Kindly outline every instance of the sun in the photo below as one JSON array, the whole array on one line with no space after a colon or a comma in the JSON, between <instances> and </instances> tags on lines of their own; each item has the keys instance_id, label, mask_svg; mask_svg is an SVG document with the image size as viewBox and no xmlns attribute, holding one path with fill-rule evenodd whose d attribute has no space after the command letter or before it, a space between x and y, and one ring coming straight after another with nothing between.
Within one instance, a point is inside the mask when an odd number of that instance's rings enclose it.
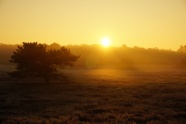
<instances>
[{"instance_id":1,"label":"sun","mask_svg":"<svg viewBox=\"0 0 186 124\"><path fill-rule=\"evenodd\" d=\"M109 39L107 38L103 38L101 41L102 46L106 47L110 46L111 43Z\"/></svg>"}]
</instances>

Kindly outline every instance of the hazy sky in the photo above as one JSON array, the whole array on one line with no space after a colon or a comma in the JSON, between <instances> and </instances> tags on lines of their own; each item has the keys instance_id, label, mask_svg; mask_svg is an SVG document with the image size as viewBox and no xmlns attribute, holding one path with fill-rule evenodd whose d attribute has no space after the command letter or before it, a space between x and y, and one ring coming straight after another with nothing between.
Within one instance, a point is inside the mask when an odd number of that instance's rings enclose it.
<instances>
[{"instance_id":1,"label":"hazy sky","mask_svg":"<svg viewBox=\"0 0 186 124\"><path fill-rule=\"evenodd\" d=\"M17 44L24 42L28 42L37 41L43 43L51 43L56 42L62 45L71 44L98 44L103 37L107 37L111 39L113 45L118 46L125 44L128 46L157 47L167 49L178 49L180 45L186 45L186 0L0 0L0 43Z\"/></svg>"}]
</instances>

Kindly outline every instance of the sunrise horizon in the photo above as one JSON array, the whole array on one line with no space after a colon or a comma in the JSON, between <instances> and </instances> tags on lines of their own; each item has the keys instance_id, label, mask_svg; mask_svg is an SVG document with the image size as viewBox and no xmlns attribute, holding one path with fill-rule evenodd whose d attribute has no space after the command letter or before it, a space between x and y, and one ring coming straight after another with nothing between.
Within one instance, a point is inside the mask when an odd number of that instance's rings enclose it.
<instances>
[{"instance_id":1,"label":"sunrise horizon","mask_svg":"<svg viewBox=\"0 0 186 124\"><path fill-rule=\"evenodd\" d=\"M31 43L35 42L43 44L50 45L56 43L60 45L61 46L72 46L70 45L74 46L78 45L77 46L85 45L89 46L93 46L97 45L103 47L103 48L106 47L113 47L117 48L125 46L126 47L132 48L137 47L147 49L155 49L166 50L177 51L181 46L185 46L186 44L181 44L177 46L179 47L172 48L166 47L150 46L130 45L125 44L117 45L113 45L113 43L112 43L107 46L106 44L106 46L100 41L99 41L95 43L90 44L89 42L89 44L87 43L71 44L71 43L68 44L67 42L66 44L59 42L57 42L53 41L55 42L51 42L45 43L47 42L33 41L25 41L16 43L11 42L13 43L0 42L0 44L11 45L22 45L22 43L24 42L28 42Z\"/></svg>"},{"instance_id":2,"label":"sunrise horizon","mask_svg":"<svg viewBox=\"0 0 186 124\"><path fill-rule=\"evenodd\" d=\"M152 48L156 47L162 49L169 49L176 50L182 45L186 44L186 4L183 0L168 0L170 1L162 0L153 1L145 0L140 1L136 0L129 1L125 0L109 1L105 0L99 1L98 0L92 1L86 1L82 0L78 1L72 0L73 1L62 0L51 0L47 1L43 0L37 1L28 1L18 0L14 1L10 0L0 0L0 28L1 26L0 34L1 40L0 42L8 44L21 44L22 42L37 41L43 43L49 44L56 42L62 45L73 44L99 44L102 38L107 37L112 41L112 46L120 46L124 44L131 47L136 46L147 48Z\"/></svg>"}]
</instances>

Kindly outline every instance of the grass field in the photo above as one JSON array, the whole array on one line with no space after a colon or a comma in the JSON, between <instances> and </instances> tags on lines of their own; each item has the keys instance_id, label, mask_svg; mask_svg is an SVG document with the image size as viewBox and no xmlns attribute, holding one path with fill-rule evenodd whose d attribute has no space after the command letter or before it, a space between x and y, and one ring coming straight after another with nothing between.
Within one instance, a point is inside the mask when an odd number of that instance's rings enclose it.
<instances>
[{"instance_id":1,"label":"grass field","mask_svg":"<svg viewBox=\"0 0 186 124\"><path fill-rule=\"evenodd\" d=\"M145 69L133 69L129 70L108 68L109 69L68 69L63 71L68 78L59 80L53 80L51 83L47 84L41 79L29 79L19 80L11 79L4 74L4 71L1 71L0 84L0 123L22 123L26 124L31 123L38 123L43 124L47 123L66 124L79 124L77 123L87 124L91 123L116 124L182 124L186 123L186 69L166 68L149 67Z\"/></svg>"}]
</instances>

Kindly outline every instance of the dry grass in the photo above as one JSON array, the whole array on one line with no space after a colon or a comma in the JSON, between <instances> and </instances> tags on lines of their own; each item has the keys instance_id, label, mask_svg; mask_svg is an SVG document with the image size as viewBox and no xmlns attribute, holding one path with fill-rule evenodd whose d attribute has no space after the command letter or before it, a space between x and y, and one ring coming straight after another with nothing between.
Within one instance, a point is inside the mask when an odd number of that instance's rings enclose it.
<instances>
[{"instance_id":1,"label":"dry grass","mask_svg":"<svg viewBox=\"0 0 186 124\"><path fill-rule=\"evenodd\" d=\"M88 70L84 69L64 70L64 72L70 77L66 80L57 80L49 84L45 84L43 80L39 79L27 79L20 81L11 79L7 77L1 77L0 82L0 123L37 123L44 124L53 123L62 124L81 123L86 124L93 123L108 124L106 123L115 124L157 124L182 124L186 123L186 70L180 69L167 68L165 69L142 69L131 70L111 69L94 69Z\"/></svg>"}]
</instances>

